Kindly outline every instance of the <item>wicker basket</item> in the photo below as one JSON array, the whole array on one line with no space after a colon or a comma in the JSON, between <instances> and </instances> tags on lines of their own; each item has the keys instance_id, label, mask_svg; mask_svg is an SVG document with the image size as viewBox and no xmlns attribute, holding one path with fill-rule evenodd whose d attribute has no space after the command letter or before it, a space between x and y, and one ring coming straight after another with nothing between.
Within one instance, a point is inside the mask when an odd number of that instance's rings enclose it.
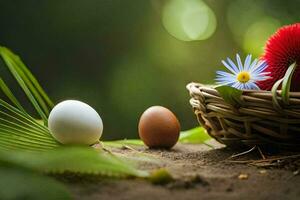
<instances>
[{"instance_id":1,"label":"wicker basket","mask_svg":"<svg viewBox=\"0 0 300 200\"><path fill-rule=\"evenodd\" d=\"M276 91L278 95L275 99L276 103L272 97L272 92L268 91L244 90L241 97L241 101L237 106L233 106L225 102L218 92L213 87L207 86L197 83L191 83L186 86L190 93L191 97L190 103L192 106L200 124L207 130L208 134L220 142L228 146L234 147L251 146L257 145L263 147L268 147L279 149L300 150L300 92L290 92L289 105L283 107L281 100L280 91Z\"/></svg>"}]
</instances>

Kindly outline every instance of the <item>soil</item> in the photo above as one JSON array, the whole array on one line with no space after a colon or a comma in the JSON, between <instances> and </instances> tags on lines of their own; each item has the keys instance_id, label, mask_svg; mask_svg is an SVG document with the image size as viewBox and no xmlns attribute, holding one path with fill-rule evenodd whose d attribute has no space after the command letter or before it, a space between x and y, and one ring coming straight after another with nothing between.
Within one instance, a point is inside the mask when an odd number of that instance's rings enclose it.
<instances>
[{"instance_id":1,"label":"soil","mask_svg":"<svg viewBox=\"0 0 300 200\"><path fill-rule=\"evenodd\" d=\"M298 175L300 168L299 159L288 161L283 160L270 163L260 163L260 165L255 165L247 163L233 163L232 160L247 161L254 159L261 159L261 154L256 150L248 154L231 159L229 157L239 152L236 150L231 150L215 143L213 144L219 148L214 149L202 144L193 145L191 144L178 144L171 150L150 150L143 147L124 148L120 149L116 148L110 150L131 160L141 154L146 156L138 162L141 169L154 170L160 168L165 168L171 173L175 180L166 184L158 185L142 179L105 179L90 181L83 180L79 181L67 181L66 184L70 189L75 199L92 199L131 200L137 199L150 200L165 200L170 199L174 200L183 199L187 200L212 199L268 199L272 200L281 199L300 199L300 175Z\"/></svg>"}]
</instances>

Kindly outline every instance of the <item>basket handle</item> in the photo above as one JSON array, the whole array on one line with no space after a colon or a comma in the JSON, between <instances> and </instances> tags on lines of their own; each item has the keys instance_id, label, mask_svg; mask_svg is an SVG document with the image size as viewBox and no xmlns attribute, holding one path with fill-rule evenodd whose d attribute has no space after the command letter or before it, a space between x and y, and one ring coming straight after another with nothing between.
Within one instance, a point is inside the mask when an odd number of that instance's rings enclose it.
<instances>
[{"instance_id":1,"label":"basket handle","mask_svg":"<svg viewBox=\"0 0 300 200\"><path fill-rule=\"evenodd\" d=\"M278 101L277 96L278 95L277 91L281 83L282 83L282 87L281 94L282 100L284 104L285 105L289 105L289 95L290 91L291 83L292 78L297 66L296 62L295 62L289 66L283 78L277 81L273 86L271 91L272 93L272 99L273 105L276 109L281 111L282 109Z\"/></svg>"}]
</instances>

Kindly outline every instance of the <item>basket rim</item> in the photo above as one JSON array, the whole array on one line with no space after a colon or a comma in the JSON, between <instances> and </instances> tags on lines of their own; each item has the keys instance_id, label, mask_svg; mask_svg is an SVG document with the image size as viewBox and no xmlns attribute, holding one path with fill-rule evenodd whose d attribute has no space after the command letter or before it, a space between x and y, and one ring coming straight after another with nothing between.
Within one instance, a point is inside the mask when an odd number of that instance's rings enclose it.
<instances>
[{"instance_id":1,"label":"basket rim","mask_svg":"<svg viewBox=\"0 0 300 200\"><path fill-rule=\"evenodd\" d=\"M186 88L190 91L193 89L191 88L205 88L216 91L218 94L218 91L214 88L222 85L201 84L203 83L193 82L189 82L191 83L187 84ZM268 90L240 90L244 93L259 93L266 94L272 96L272 92ZM299 97L300 99L300 92L294 92L292 91L288 94L292 97ZM277 90L278 94L281 94L281 90Z\"/></svg>"}]
</instances>

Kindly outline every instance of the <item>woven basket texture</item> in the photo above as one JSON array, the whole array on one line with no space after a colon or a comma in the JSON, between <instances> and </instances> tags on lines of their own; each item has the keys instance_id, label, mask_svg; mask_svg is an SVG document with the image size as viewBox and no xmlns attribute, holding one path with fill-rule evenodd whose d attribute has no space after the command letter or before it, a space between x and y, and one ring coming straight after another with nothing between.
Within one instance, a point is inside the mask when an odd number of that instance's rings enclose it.
<instances>
[{"instance_id":1,"label":"woven basket texture","mask_svg":"<svg viewBox=\"0 0 300 200\"><path fill-rule=\"evenodd\" d=\"M221 143L236 148L255 145L263 147L294 150L300 150L300 92L290 92L289 105L283 105L280 96L280 91L277 91L278 95L277 99L281 107L275 106L272 100L272 93L269 91L243 90L239 104L234 106L225 102L223 98L219 94L217 90L212 87L196 83L191 83L187 85L191 98L190 102L200 124L207 130L208 134Z\"/></svg>"}]
</instances>

